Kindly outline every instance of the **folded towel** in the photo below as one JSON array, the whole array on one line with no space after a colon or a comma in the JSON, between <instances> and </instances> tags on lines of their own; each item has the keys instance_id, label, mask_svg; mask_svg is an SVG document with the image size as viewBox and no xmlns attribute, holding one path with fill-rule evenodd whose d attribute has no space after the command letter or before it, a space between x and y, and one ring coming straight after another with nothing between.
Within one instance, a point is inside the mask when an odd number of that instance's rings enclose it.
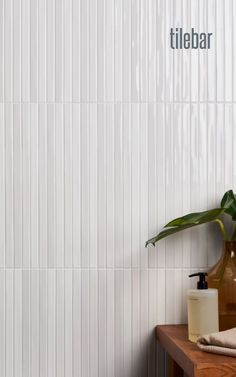
<instances>
[{"instance_id":1,"label":"folded towel","mask_svg":"<svg viewBox=\"0 0 236 377\"><path fill-rule=\"evenodd\" d=\"M197 346L203 351L214 353L236 357L236 328L232 328L232 329L202 336L197 339Z\"/></svg>"}]
</instances>

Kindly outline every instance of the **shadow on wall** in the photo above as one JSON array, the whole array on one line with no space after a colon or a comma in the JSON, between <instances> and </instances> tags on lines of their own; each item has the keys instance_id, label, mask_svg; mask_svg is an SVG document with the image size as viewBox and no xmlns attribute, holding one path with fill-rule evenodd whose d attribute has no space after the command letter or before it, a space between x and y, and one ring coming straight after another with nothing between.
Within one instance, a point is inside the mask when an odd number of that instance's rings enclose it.
<instances>
[{"instance_id":1,"label":"shadow on wall","mask_svg":"<svg viewBox=\"0 0 236 377\"><path fill-rule=\"evenodd\" d=\"M134 361L133 364L133 369L130 377L166 377L166 353L156 340L155 333L155 329L153 329L149 336L143 344L140 350L140 353Z\"/></svg>"}]
</instances>

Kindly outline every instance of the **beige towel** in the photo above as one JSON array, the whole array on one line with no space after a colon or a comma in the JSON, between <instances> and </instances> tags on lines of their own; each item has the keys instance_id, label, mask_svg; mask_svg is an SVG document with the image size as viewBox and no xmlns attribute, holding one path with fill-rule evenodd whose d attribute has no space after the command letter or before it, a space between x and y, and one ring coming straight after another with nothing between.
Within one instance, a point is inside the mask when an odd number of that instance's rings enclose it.
<instances>
[{"instance_id":1,"label":"beige towel","mask_svg":"<svg viewBox=\"0 0 236 377\"><path fill-rule=\"evenodd\" d=\"M197 343L198 347L203 351L214 353L236 357L236 328L232 328L232 329L220 332L214 333L208 335L204 335L198 338Z\"/></svg>"}]
</instances>

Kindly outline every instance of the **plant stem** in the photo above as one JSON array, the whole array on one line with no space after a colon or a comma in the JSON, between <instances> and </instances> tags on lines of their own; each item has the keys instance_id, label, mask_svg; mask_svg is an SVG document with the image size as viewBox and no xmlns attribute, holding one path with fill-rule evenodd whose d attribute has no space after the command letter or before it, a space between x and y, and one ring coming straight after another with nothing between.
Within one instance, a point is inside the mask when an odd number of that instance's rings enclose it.
<instances>
[{"instance_id":1,"label":"plant stem","mask_svg":"<svg viewBox=\"0 0 236 377\"><path fill-rule=\"evenodd\" d=\"M226 240L228 240L228 235L224 226L223 222L219 219L216 219L212 221L217 222L220 227L221 231L223 235L223 239ZM235 235L236 237L236 234Z\"/></svg>"},{"instance_id":2,"label":"plant stem","mask_svg":"<svg viewBox=\"0 0 236 377\"><path fill-rule=\"evenodd\" d=\"M232 235L232 240L235 240L236 238L236 226Z\"/></svg>"}]
</instances>

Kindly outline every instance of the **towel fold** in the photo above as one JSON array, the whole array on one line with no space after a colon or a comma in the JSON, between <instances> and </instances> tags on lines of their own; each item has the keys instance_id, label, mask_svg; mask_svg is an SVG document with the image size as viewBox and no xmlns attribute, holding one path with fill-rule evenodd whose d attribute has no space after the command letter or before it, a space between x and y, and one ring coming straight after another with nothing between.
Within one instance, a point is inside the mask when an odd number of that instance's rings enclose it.
<instances>
[{"instance_id":1,"label":"towel fold","mask_svg":"<svg viewBox=\"0 0 236 377\"><path fill-rule=\"evenodd\" d=\"M236 357L236 328L232 328L232 329L202 336L197 339L197 346L203 351L234 357Z\"/></svg>"}]
</instances>

